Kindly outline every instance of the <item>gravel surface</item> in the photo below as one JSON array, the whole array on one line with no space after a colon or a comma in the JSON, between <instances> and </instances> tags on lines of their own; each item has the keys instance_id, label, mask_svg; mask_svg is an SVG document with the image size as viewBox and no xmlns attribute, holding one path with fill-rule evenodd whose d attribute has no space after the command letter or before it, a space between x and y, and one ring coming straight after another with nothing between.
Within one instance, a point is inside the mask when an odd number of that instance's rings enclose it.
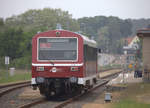
<instances>
[{"instance_id":1,"label":"gravel surface","mask_svg":"<svg viewBox=\"0 0 150 108\"><path fill-rule=\"evenodd\" d=\"M32 87L23 87L25 88L18 89L11 92L1 97L0 98L0 106L1 104L0 108L15 108L25 104L39 99L44 98L44 97L40 95L38 90L36 91L34 91L30 88ZM64 107L67 108L81 108L88 104L92 103L97 104L103 104L104 102L104 90L106 89L104 85L103 87L100 87L93 91L83 96L71 103ZM37 105L31 108L46 108L48 107L53 108L59 104L63 102L64 101L48 101L42 104Z\"/></svg>"},{"instance_id":2,"label":"gravel surface","mask_svg":"<svg viewBox=\"0 0 150 108\"><path fill-rule=\"evenodd\" d=\"M100 106L102 106L102 108L103 108L103 106L105 103L104 99L105 97L106 87L105 85L101 87L99 87L93 91L87 94L86 94L78 99L74 101L63 108L96 108ZM113 79L119 75L115 75L108 78L109 79Z\"/></svg>"},{"instance_id":3,"label":"gravel surface","mask_svg":"<svg viewBox=\"0 0 150 108\"><path fill-rule=\"evenodd\" d=\"M82 108L84 105L92 103L97 104L98 104L102 103L100 104L104 103L104 95L103 95L105 88L105 86L101 87L100 87L93 91L83 96L71 103L64 107L65 108Z\"/></svg>"},{"instance_id":4,"label":"gravel surface","mask_svg":"<svg viewBox=\"0 0 150 108\"><path fill-rule=\"evenodd\" d=\"M32 89L29 87L23 87L25 88L21 88L8 93L9 94L3 95L5 96L0 97L0 106L1 104L0 108L15 108L27 103L28 103L35 100L35 98L30 98L20 97L20 93L21 95L25 90L26 89ZM43 96L39 97L42 98L42 97Z\"/></svg>"},{"instance_id":5,"label":"gravel surface","mask_svg":"<svg viewBox=\"0 0 150 108\"><path fill-rule=\"evenodd\" d=\"M103 94L103 92L105 88L106 87L99 87L99 88L90 93L88 93L83 96L82 96L77 100L73 101L73 102L66 106L64 107L67 108L81 108L82 105L86 103L89 103L90 101L97 100L97 99L102 92ZM42 104L37 105L31 108L45 108L50 107L48 108L53 108L61 103L63 103L63 101L50 101L46 102ZM104 82L101 80L99 80L99 82Z\"/></svg>"},{"instance_id":6,"label":"gravel surface","mask_svg":"<svg viewBox=\"0 0 150 108\"><path fill-rule=\"evenodd\" d=\"M42 96L41 96L38 90L34 91L33 91L31 87L23 87L25 88L18 89L11 92L1 97L0 98L0 106L1 104L0 108L16 108L25 104L30 103L33 101L35 101L39 99L44 99L42 98L46 99ZM43 104L39 104L35 106L32 107L34 108L46 108L48 107L52 108L63 102L64 101L49 101L45 102Z\"/></svg>"},{"instance_id":7,"label":"gravel surface","mask_svg":"<svg viewBox=\"0 0 150 108\"><path fill-rule=\"evenodd\" d=\"M32 107L33 108L53 108L57 105L63 102L62 100L62 102L58 101L50 101L40 104L37 105Z\"/></svg>"},{"instance_id":8,"label":"gravel surface","mask_svg":"<svg viewBox=\"0 0 150 108\"><path fill-rule=\"evenodd\" d=\"M103 105L105 103L104 100L104 95L106 88L105 86L101 87L100 87L91 92L86 94L83 96L82 96L78 99L77 99L71 103L64 107L65 108L91 108L86 106L89 106L90 104L94 104L94 106L97 104L99 105L99 104ZM42 104L37 105L31 108L45 108L50 107L48 108L53 108L57 105L63 102L63 101L50 101L46 102ZM116 75L109 78L112 79L118 76ZM101 80L99 80L99 82L104 82ZM94 107L92 107L92 108L96 108Z\"/></svg>"},{"instance_id":9,"label":"gravel surface","mask_svg":"<svg viewBox=\"0 0 150 108\"><path fill-rule=\"evenodd\" d=\"M19 94L23 91L23 87L22 89L18 89L7 94L1 97L0 100L1 108L13 108L17 107L20 102L21 101L17 101L19 100L17 99Z\"/></svg>"}]
</instances>

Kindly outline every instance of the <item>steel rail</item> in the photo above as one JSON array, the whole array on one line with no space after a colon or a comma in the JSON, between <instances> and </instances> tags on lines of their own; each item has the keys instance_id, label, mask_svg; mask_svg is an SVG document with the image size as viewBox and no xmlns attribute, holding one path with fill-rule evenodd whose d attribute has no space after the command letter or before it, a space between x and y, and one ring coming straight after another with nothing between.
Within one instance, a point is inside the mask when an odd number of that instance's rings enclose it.
<instances>
[{"instance_id":1,"label":"steel rail","mask_svg":"<svg viewBox=\"0 0 150 108\"><path fill-rule=\"evenodd\" d=\"M94 91L94 90L107 84L110 80L111 79L107 80L104 80L104 82L100 84L95 86L95 87L90 89L86 92L82 94L79 94L79 95L67 100L64 102L54 107L55 108L62 108L68 104L72 102L82 96L90 92ZM105 76L105 78L109 78L118 74L122 72L123 71L121 71L116 73L106 76L108 77ZM104 78L103 77L103 79L104 79Z\"/></svg>"},{"instance_id":2,"label":"steel rail","mask_svg":"<svg viewBox=\"0 0 150 108\"><path fill-rule=\"evenodd\" d=\"M6 85L5 87L0 89L1 90L0 93L0 97L1 97L6 94L14 90L25 87L30 86L30 82L25 82L27 83L23 83L15 85L11 85L10 88L8 85L6 89Z\"/></svg>"},{"instance_id":3,"label":"steel rail","mask_svg":"<svg viewBox=\"0 0 150 108\"><path fill-rule=\"evenodd\" d=\"M107 80L109 79L105 80L102 80L105 82L102 82L96 85L92 88L90 89L86 92L75 96L59 104L54 107L55 108L62 108L75 100L84 95L85 95L90 92L94 91L94 90L107 84L110 80L111 79ZM33 106L47 102L49 102L45 99L41 99L30 103L25 104L21 106L18 107L20 108L29 108ZM113 76L116 75L121 72L122 71L115 73L111 75L106 76L108 77L105 76L105 78L108 78Z\"/></svg>"},{"instance_id":4,"label":"steel rail","mask_svg":"<svg viewBox=\"0 0 150 108\"><path fill-rule=\"evenodd\" d=\"M13 86L18 85L29 83L32 81L22 81L24 82L20 82L8 84L0 85L0 89Z\"/></svg>"},{"instance_id":5,"label":"steel rail","mask_svg":"<svg viewBox=\"0 0 150 108\"><path fill-rule=\"evenodd\" d=\"M55 106L54 108L61 108L65 106L73 101L78 98L86 94L87 93L92 92L90 91L94 90L99 87L104 85L109 81L104 81L104 82L98 85L91 89L90 89L86 92L82 94L80 94L69 99ZM25 104L21 106L18 107L20 108L29 108L38 104L45 103L43 102L48 102L48 101L44 99L42 99L29 103Z\"/></svg>"},{"instance_id":6,"label":"steel rail","mask_svg":"<svg viewBox=\"0 0 150 108\"><path fill-rule=\"evenodd\" d=\"M20 106L17 108L29 108L36 105L46 102L48 101L44 99L41 99L30 103L28 103Z\"/></svg>"},{"instance_id":7,"label":"steel rail","mask_svg":"<svg viewBox=\"0 0 150 108\"><path fill-rule=\"evenodd\" d=\"M96 89L108 83L109 80L108 80L106 81L105 81L102 83L98 85L93 88L90 89L86 92L82 94L80 94L70 99L69 99L62 103L54 107L55 108L62 108L68 104L72 102L82 96L90 92L91 92Z\"/></svg>"},{"instance_id":8,"label":"steel rail","mask_svg":"<svg viewBox=\"0 0 150 108\"><path fill-rule=\"evenodd\" d=\"M114 76L121 73L122 71L123 70L120 71L115 73L102 77L99 78L104 79L108 78L112 76Z\"/></svg>"}]
</instances>

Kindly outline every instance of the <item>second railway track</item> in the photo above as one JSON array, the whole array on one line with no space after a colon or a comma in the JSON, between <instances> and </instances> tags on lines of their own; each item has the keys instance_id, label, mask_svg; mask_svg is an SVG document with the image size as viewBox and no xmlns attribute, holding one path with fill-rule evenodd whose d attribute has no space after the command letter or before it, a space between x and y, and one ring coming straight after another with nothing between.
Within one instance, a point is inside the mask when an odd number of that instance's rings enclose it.
<instances>
[{"instance_id":1,"label":"second railway track","mask_svg":"<svg viewBox=\"0 0 150 108\"><path fill-rule=\"evenodd\" d=\"M26 82L13 83L14 84L1 85L0 88L0 97L14 90L24 87L30 86L30 81L24 81Z\"/></svg>"}]
</instances>

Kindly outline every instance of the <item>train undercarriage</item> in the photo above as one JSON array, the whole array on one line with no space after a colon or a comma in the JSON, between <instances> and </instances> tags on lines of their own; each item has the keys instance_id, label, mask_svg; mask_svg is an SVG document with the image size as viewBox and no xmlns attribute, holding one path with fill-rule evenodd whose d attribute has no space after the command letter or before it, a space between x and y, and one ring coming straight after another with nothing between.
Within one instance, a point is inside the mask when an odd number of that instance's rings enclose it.
<instances>
[{"instance_id":1,"label":"train undercarriage","mask_svg":"<svg viewBox=\"0 0 150 108\"><path fill-rule=\"evenodd\" d=\"M70 82L70 79L68 78L45 78L44 77L43 82L39 83L39 81L36 86L32 86L36 88L38 85L39 91L40 89L40 94L44 95L47 99L51 99L51 98L63 95L68 95L76 93L80 93L82 91L83 87L83 85L80 85L75 82L74 83Z\"/></svg>"},{"instance_id":2,"label":"train undercarriage","mask_svg":"<svg viewBox=\"0 0 150 108\"><path fill-rule=\"evenodd\" d=\"M66 95L70 96L68 95L78 94L84 91L86 91L94 85L90 85L89 83L89 80L87 80L87 82L85 86L81 84L80 83L79 85L75 79L74 80L71 78L72 79L68 78L44 78L40 77L40 79L39 77L37 81L36 79L37 84L33 86L33 89L36 89L38 87L40 91L40 94L45 96L48 99L54 98L60 96L68 96ZM91 80L95 83L96 83L96 79Z\"/></svg>"}]
</instances>

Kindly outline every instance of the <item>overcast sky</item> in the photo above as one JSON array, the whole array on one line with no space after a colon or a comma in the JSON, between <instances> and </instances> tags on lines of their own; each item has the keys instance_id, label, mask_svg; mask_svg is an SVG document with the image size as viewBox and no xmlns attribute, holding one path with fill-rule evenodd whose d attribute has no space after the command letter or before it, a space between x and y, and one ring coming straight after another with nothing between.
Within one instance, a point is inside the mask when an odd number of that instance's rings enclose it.
<instances>
[{"instance_id":1,"label":"overcast sky","mask_svg":"<svg viewBox=\"0 0 150 108\"><path fill-rule=\"evenodd\" d=\"M26 11L30 9L42 9L46 7L53 8L60 8L65 11L68 11L70 15L71 14L72 14L73 18L90 17L89 16L93 17L94 16L104 15L105 16L117 16L124 19L129 18L139 19L140 18L150 18L150 0L0 0L0 17L7 18L5 17L9 17L13 15L17 15Z\"/></svg>"}]
</instances>

